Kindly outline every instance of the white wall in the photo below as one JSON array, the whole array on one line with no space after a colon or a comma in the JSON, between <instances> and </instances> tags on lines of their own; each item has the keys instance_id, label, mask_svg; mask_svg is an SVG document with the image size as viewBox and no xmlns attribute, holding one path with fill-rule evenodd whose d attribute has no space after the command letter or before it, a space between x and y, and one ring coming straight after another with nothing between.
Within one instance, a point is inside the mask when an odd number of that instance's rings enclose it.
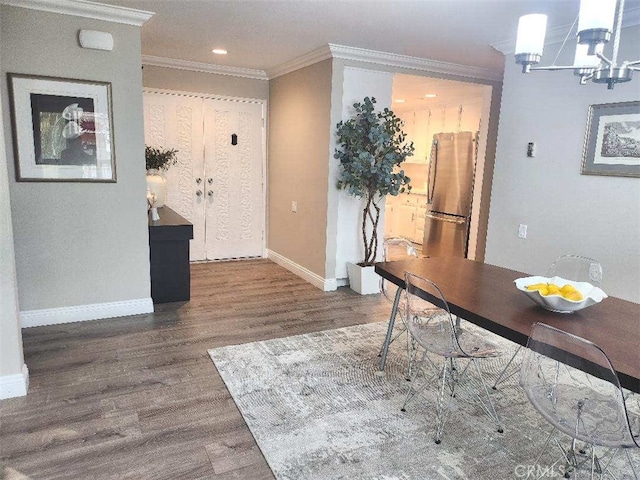
<instances>
[{"instance_id":1,"label":"white wall","mask_svg":"<svg viewBox=\"0 0 640 480\"><path fill-rule=\"evenodd\" d=\"M63 320L78 319L84 315L94 318L109 316L117 309L120 314L151 311L145 171L139 27L2 5L2 34L0 48L3 60L1 75L9 72L111 82L112 88L112 107L117 183L35 182L15 182L14 149L9 141L6 146L20 308L23 318L50 319L52 323ZM113 33L115 47L112 52L81 49L76 37L81 28ZM5 138L11 138L9 107L5 104L2 111ZM2 96L8 98L7 88L3 85Z\"/></svg>"},{"instance_id":2,"label":"white wall","mask_svg":"<svg viewBox=\"0 0 640 480\"><path fill-rule=\"evenodd\" d=\"M19 321L18 310L17 284L15 268L13 229L11 219L10 203L3 127L4 119L0 115L0 333L0 399L18 396L26 394L28 380L24 363L21 332ZM4 85L5 77L0 75L0 88ZM0 112L4 99L0 96ZM2 57L0 51L0 70L2 65ZM0 39L2 37L0 20ZM0 19L3 12L0 8Z\"/></svg>"},{"instance_id":3,"label":"white wall","mask_svg":"<svg viewBox=\"0 0 640 480\"><path fill-rule=\"evenodd\" d=\"M533 274L544 274L548 265L557 257L566 253L585 255L600 260L604 270L604 289L608 294L640 303L640 178L630 178L580 175L580 167L589 105L636 100L640 98L640 75L629 83L617 85L614 90L592 83L581 87L571 72L536 72L526 75L520 73L521 67L514 64L513 55L508 55L506 63L487 243L486 262ZM620 59L640 59L640 26L623 29ZM517 238L518 224L528 224L528 238L523 240ZM526 158L527 142L536 142L536 158ZM573 59L569 51L559 59L558 64L570 64ZM559 45L547 46L545 56L553 58Z\"/></svg>"},{"instance_id":4,"label":"white wall","mask_svg":"<svg viewBox=\"0 0 640 480\"><path fill-rule=\"evenodd\" d=\"M364 260L364 249L361 231L363 200L350 196L347 191L343 190L338 192L337 227L335 241L337 246L336 251L335 278L339 280L347 278L346 262L356 263ZM376 97L376 109L380 110L391 107L393 74L385 72L349 67L344 67L344 71L341 106L342 120L348 120L354 113L353 104L361 101L366 97ZM382 246L384 219L384 204L382 202L380 226L378 234L380 247ZM338 169L333 177L329 179L329 191L337 191ZM332 157L335 150L335 138L332 138L331 151L331 162L339 166L339 161ZM381 259L382 253L380 248L378 254ZM331 127L335 131L335 124Z\"/></svg>"}]
</instances>

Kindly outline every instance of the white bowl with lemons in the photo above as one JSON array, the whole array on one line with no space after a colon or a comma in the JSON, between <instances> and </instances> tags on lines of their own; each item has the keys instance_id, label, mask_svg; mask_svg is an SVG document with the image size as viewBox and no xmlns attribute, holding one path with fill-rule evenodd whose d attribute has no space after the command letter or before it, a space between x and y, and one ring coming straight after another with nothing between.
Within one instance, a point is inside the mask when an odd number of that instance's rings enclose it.
<instances>
[{"instance_id":1,"label":"white bowl with lemons","mask_svg":"<svg viewBox=\"0 0 640 480\"><path fill-rule=\"evenodd\" d=\"M606 293L598 287L586 282L578 282L556 277L531 276L531 277L520 278L515 280L516 287L535 302L548 310L559 313L572 313L598 303L607 297Z\"/></svg>"}]
</instances>

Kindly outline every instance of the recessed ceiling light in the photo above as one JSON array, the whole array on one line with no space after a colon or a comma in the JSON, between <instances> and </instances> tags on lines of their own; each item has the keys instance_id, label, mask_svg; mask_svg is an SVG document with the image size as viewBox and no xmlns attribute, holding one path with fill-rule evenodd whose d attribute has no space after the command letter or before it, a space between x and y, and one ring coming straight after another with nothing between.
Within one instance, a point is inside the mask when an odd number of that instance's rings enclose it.
<instances>
[{"instance_id":1,"label":"recessed ceiling light","mask_svg":"<svg viewBox=\"0 0 640 480\"><path fill-rule=\"evenodd\" d=\"M394 102L397 103L405 103L405 99L395 99Z\"/></svg>"},{"instance_id":2,"label":"recessed ceiling light","mask_svg":"<svg viewBox=\"0 0 640 480\"><path fill-rule=\"evenodd\" d=\"M433 98L437 97L437 95L432 93L428 94L425 94L425 98Z\"/></svg>"},{"instance_id":3,"label":"recessed ceiling light","mask_svg":"<svg viewBox=\"0 0 640 480\"><path fill-rule=\"evenodd\" d=\"M217 48L212 50L212 53L220 55L225 55L229 52L226 51L228 50L222 49Z\"/></svg>"}]
</instances>

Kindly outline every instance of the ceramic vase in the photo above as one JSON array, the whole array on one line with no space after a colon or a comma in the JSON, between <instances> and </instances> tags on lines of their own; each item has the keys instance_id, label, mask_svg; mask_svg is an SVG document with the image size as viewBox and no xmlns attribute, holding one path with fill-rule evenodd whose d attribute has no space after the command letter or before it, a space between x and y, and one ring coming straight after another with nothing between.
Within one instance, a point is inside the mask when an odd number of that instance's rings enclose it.
<instances>
[{"instance_id":1,"label":"ceramic vase","mask_svg":"<svg viewBox=\"0 0 640 480\"><path fill-rule=\"evenodd\" d=\"M166 198L167 186L167 179L160 175L158 170L154 169L149 169L151 170L147 170L146 180L148 189L156 196L156 201L153 207L159 208L163 206L165 202Z\"/></svg>"}]
</instances>

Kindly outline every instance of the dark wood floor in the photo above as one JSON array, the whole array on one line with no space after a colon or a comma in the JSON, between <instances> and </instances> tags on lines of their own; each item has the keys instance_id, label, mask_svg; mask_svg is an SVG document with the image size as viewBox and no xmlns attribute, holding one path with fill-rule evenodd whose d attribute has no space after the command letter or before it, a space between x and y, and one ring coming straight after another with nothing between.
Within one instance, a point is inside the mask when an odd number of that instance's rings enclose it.
<instances>
[{"instance_id":1,"label":"dark wood floor","mask_svg":"<svg viewBox=\"0 0 640 480\"><path fill-rule=\"evenodd\" d=\"M0 401L0 479L120 479L267 479L273 476L207 353L207 349L387 319L391 307L380 295L362 297L345 288L326 294L268 260L248 261L192 265L192 298L191 302L157 305L155 314L27 329L23 331L25 359L30 371L30 388L27 397Z\"/></svg>"}]
</instances>

